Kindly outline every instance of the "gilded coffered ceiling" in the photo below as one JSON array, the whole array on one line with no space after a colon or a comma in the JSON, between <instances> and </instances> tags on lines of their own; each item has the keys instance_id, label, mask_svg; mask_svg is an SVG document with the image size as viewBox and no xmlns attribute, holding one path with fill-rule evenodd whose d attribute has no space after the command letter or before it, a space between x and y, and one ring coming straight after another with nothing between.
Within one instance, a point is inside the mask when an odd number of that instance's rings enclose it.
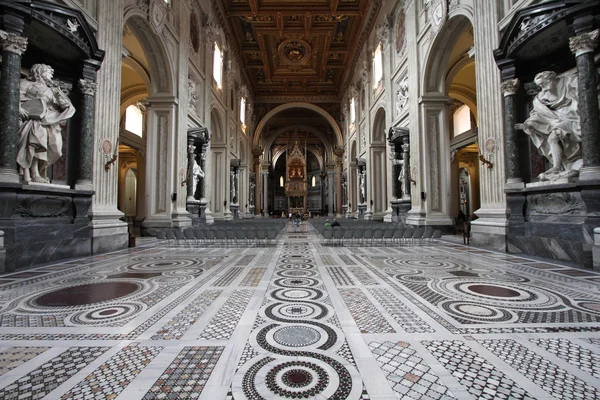
<instances>
[{"instance_id":1,"label":"gilded coffered ceiling","mask_svg":"<svg viewBox=\"0 0 600 400\"><path fill-rule=\"evenodd\" d=\"M372 27L381 2L376 0L219 0L219 8L227 27L234 38L241 62L252 87L256 103L276 104L291 101L305 101L313 103L338 103L340 94L350 71L356 64L358 52Z\"/></svg>"}]
</instances>

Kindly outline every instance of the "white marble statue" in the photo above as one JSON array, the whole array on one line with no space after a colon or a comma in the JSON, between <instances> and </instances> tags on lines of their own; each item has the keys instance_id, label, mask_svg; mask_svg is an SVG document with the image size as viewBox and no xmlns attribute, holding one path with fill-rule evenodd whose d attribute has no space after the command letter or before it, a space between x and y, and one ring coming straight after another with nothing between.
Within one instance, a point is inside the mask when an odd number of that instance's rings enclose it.
<instances>
[{"instance_id":1,"label":"white marble statue","mask_svg":"<svg viewBox=\"0 0 600 400\"><path fill-rule=\"evenodd\" d=\"M361 197L362 203L366 202L366 172L363 170L360 175L360 185Z\"/></svg>"},{"instance_id":2,"label":"white marble statue","mask_svg":"<svg viewBox=\"0 0 600 400\"><path fill-rule=\"evenodd\" d=\"M23 172L23 178L25 182L48 183L47 168L58 160L62 155L62 148L63 144L60 126L74 115L75 109L70 100L52 80L54 71L50 66L43 64L34 64L31 69L31 75L26 79L22 79L20 85L20 105L19 114L22 122L19 131L19 138L17 158L17 162Z\"/></svg>"},{"instance_id":3,"label":"white marble statue","mask_svg":"<svg viewBox=\"0 0 600 400\"><path fill-rule=\"evenodd\" d=\"M193 186L192 193L196 193L198 183L200 182L200 179L204 178L205 174L197 160L195 158L192 172L193 178Z\"/></svg>"},{"instance_id":4,"label":"white marble statue","mask_svg":"<svg viewBox=\"0 0 600 400\"><path fill-rule=\"evenodd\" d=\"M400 172L398 178L399 183L400 181L400 190L402 194L402 198L406 197L405 196L405 191L404 187L406 175L406 172L404 160L401 160L400 163L401 167Z\"/></svg>"},{"instance_id":5,"label":"white marble statue","mask_svg":"<svg viewBox=\"0 0 600 400\"><path fill-rule=\"evenodd\" d=\"M541 181L554 180L561 178L566 178L578 175L578 169L581 163L574 164L581 159L581 130L578 109L578 98L577 75L573 72L558 77L553 71L545 71L536 75L534 81L541 89L534 99L533 108L528 119L524 123L515 125L515 129L521 129L528 134L540 153L551 162L552 167L538 176Z\"/></svg>"}]
</instances>

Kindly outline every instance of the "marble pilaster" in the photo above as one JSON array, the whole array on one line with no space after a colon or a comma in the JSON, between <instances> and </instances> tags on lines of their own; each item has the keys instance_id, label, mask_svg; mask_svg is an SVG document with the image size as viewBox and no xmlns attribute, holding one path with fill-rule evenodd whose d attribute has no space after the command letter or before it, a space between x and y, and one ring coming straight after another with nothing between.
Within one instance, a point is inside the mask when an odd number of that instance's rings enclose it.
<instances>
[{"instance_id":1,"label":"marble pilaster","mask_svg":"<svg viewBox=\"0 0 600 400\"><path fill-rule=\"evenodd\" d=\"M119 135L120 109L121 92L115 89L120 87L121 83L123 23L123 14L124 0L114 0L110 2L98 2L98 30L95 35L99 47L105 51L103 64L96 74L97 89L96 94L97 101L95 107L94 129L92 178L95 194L92 199L91 214L91 224L93 239L93 253L100 253L125 248L128 244L128 228L126 223L119 219L124 215L117 207L118 199L118 164L114 164L110 169L106 170L105 166L106 158L98 156L102 153L102 141L107 140L113 144L113 151L117 150ZM139 206L143 201L143 197L139 196L137 211L138 215L144 211ZM138 181L144 177L138 173ZM138 158L143 161L143 154Z\"/></svg>"},{"instance_id":2,"label":"marble pilaster","mask_svg":"<svg viewBox=\"0 0 600 400\"><path fill-rule=\"evenodd\" d=\"M0 102L0 182L18 182L19 178L17 168L17 150L19 123L20 89L20 78L21 56L27 49L27 38L20 36L21 32L16 33L0 31L0 44L2 47L2 60L0 74L0 92L3 98ZM21 30L24 21L20 20Z\"/></svg>"},{"instance_id":3,"label":"marble pilaster","mask_svg":"<svg viewBox=\"0 0 600 400\"><path fill-rule=\"evenodd\" d=\"M598 81L594 50L597 47L600 34L600 30L580 34L570 38L570 47L576 58L578 78L578 98L579 96L578 108L580 116L581 130L581 143L583 159L583 166L580 172L579 179L584 180L600 179L600 119L598 103Z\"/></svg>"},{"instance_id":4,"label":"marble pilaster","mask_svg":"<svg viewBox=\"0 0 600 400\"><path fill-rule=\"evenodd\" d=\"M480 246L499 250L503 250L506 246L507 218L506 213L506 196L504 192L504 185L506 181L505 170L502 165L505 159L503 143L505 139L503 133L502 96L498 88L501 84L501 76L493 55L499 44L498 29L498 22L502 17L496 2L479 2L474 9L474 21L473 25L475 41L474 45L475 51L476 84L478 125L478 141L481 153L494 164L494 168L488 168L479 163L479 186L480 208L473 211L479 218L472 223L471 232L471 243ZM492 152L488 152L487 144L495 142L495 148ZM514 130L514 123L510 125Z\"/></svg>"}]
</instances>

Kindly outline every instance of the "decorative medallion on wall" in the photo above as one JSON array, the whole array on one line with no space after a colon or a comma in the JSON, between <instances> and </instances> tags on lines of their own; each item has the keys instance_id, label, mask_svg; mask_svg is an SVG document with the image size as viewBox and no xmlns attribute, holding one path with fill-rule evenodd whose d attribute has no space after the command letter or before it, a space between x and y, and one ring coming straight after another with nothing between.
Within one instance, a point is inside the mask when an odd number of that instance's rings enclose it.
<instances>
[{"instance_id":1,"label":"decorative medallion on wall","mask_svg":"<svg viewBox=\"0 0 600 400\"><path fill-rule=\"evenodd\" d=\"M497 142L495 138L489 138L485 140L484 146L485 152L488 154L493 154L496 152L497 148Z\"/></svg>"},{"instance_id":2,"label":"decorative medallion on wall","mask_svg":"<svg viewBox=\"0 0 600 400\"><path fill-rule=\"evenodd\" d=\"M149 20L152 27L157 34L161 34L163 28L166 21L166 3L162 0L151 0L149 12Z\"/></svg>"},{"instance_id":3,"label":"decorative medallion on wall","mask_svg":"<svg viewBox=\"0 0 600 400\"><path fill-rule=\"evenodd\" d=\"M102 152L106 155L111 155L112 153L112 144L110 140L106 139L105 138L102 142L101 146Z\"/></svg>"},{"instance_id":4,"label":"decorative medallion on wall","mask_svg":"<svg viewBox=\"0 0 600 400\"><path fill-rule=\"evenodd\" d=\"M448 17L448 0L432 0L430 6L429 13L431 21L432 26L434 31L438 31L442 26Z\"/></svg>"},{"instance_id":5,"label":"decorative medallion on wall","mask_svg":"<svg viewBox=\"0 0 600 400\"><path fill-rule=\"evenodd\" d=\"M311 48L310 44L303 40L297 39L289 39L281 43L278 47L278 51L282 65L303 65L307 64L311 56Z\"/></svg>"},{"instance_id":6,"label":"decorative medallion on wall","mask_svg":"<svg viewBox=\"0 0 600 400\"><path fill-rule=\"evenodd\" d=\"M190 40L192 48L196 54L198 53L200 48L200 39L199 32L200 34L199 20L197 14L192 10L190 17Z\"/></svg>"},{"instance_id":7,"label":"decorative medallion on wall","mask_svg":"<svg viewBox=\"0 0 600 400\"><path fill-rule=\"evenodd\" d=\"M404 9L401 9L398 15L396 26L396 51L399 55L403 51L405 44L405 13Z\"/></svg>"}]
</instances>

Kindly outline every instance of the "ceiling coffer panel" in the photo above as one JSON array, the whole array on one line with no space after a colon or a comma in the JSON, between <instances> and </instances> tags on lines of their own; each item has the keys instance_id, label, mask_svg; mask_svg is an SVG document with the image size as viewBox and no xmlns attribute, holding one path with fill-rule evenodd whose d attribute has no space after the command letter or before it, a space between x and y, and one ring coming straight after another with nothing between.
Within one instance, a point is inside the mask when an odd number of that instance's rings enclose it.
<instances>
[{"instance_id":1,"label":"ceiling coffer panel","mask_svg":"<svg viewBox=\"0 0 600 400\"><path fill-rule=\"evenodd\" d=\"M357 44L373 0L222 0L223 10L237 42L257 101L261 102L261 97L288 97L333 98L338 96L354 53L359 50Z\"/></svg>"}]
</instances>

